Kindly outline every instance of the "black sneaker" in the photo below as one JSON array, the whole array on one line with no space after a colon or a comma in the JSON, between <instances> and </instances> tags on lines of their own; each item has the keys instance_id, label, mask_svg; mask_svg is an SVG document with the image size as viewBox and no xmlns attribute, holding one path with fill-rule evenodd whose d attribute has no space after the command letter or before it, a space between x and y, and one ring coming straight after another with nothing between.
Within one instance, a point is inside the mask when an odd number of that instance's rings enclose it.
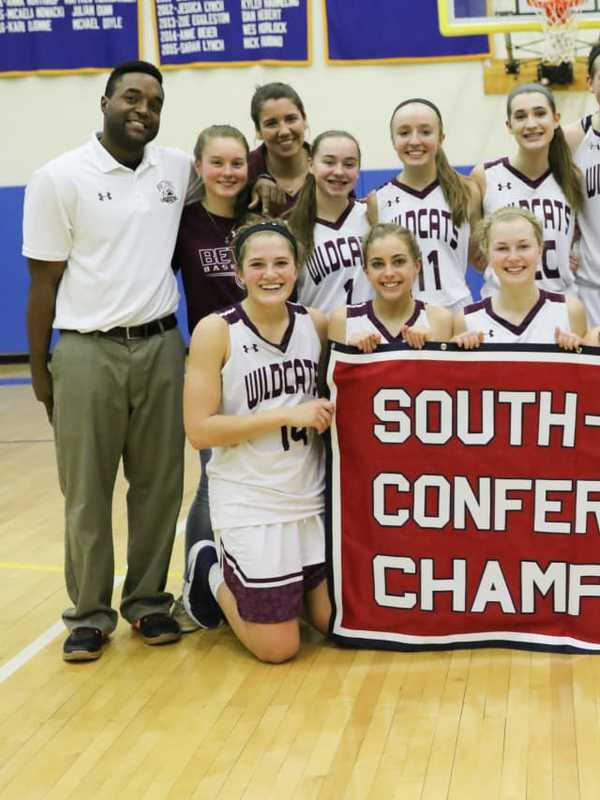
<instances>
[{"instance_id":1,"label":"black sneaker","mask_svg":"<svg viewBox=\"0 0 600 800\"><path fill-rule=\"evenodd\" d=\"M208 581L208 576L211 566L219 561L214 542L209 540L202 540L193 545L188 554L187 577L184 583L182 596L185 609L188 615L193 619L203 628L214 628L218 626L223 618L221 610L210 589Z\"/></svg>"},{"instance_id":2,"label":"black sneaker","mask_svg":"<svg viewBox=\"0 0 600 800\"><path fill-rule=\"evenodd\" d=\"M133 622L132 627L141 634L145 644L152 645L160 645L178 641L181 637L181 631L177 622L169 615L165 613L151 613Z\"/></svg>"},{"instance_id":3,"label":"black sneaker","mask_svg":"<svg viewBox=\"0 0 600 800\"><path fill-rule=\"evenodd\" d=\"M63 645L63 660L71 662L80 662L96 660L102 655L102 645L106 638L99 628L82 626L73 629L69 634Z\"/></svg>"}]
</instances>

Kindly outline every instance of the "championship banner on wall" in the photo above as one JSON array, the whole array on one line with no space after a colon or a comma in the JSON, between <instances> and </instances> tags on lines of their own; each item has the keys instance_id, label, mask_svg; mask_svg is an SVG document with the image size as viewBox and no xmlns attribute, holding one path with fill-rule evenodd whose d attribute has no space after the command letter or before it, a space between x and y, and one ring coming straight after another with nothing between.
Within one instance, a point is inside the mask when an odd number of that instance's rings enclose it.
<instances>
[{"instance_id":1,"label":"championship banner on wall","mask_svg":"<svg viewBox=\"0 0 600 800\"><path fill-rule=\"evenodd\" d=\"M326 29L327 63L389 63L407 61L430 61L480 59L491 56L489 37L485 36L446 37L440 33L437 0L369 0L365 2L352 2L348 0L324 0Z\"/></svg>"},{"instance_id":2,"label":"championship banner on wall","mask_svg":"<svg viewBox=\"0 0 600 800\"><path fill-rule=\"evenodd\" d=\"M192 66L238 66L258 63L272 65L307 65L311 62L309 0L154 0L159 63L161 67Z\"/></svg>"},{"instance_id":3,"label":"championship banner on wall","mask_svg":"<svg viewBox=\"0 0 600 800\"><path fill-rule=\"evenodd\" d=\"M485 345L473 352L460 352L455 346L429 345L421 352L389 345L370 355L335 344L328 367L328 384L336 409L328 456L328 555L334 612L332 620L332 639L351 646L407 650L497 646L566 651L600 651L600 356L595 348L567 355L550 345L529 349Z\"/></svg>"},{"instance_id":4,"label":"championship banner on wall","mask_svg":"<svg viewBox=\"0 0 600 800\"><path fill-rule=\"evenodd\" d=\"M0 78L35 73L90 72L110 69L119 62L140 58L142 32L138 0L114 0L110 2L95 0L84 2L80 0L0 0Z\"/></svg>"}]
</instances>

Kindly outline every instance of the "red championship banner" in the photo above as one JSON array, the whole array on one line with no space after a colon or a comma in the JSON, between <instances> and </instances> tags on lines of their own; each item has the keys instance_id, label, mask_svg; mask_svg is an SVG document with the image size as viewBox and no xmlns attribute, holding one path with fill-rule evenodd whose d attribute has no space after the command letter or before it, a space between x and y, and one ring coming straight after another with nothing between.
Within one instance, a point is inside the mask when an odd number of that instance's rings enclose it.
<instances>
[{"instance_id":1,"label":"red championship banner","mask_svg":"<svg viewBox=\"0 0 600 800\"><path fill-rule=\"evenodd\" d=\"M386 347L369 356L335 344L328 367L328 384L336 409L328 457L328 552L333 603L332 634L335 641L353 646L410 650L503 645L530 649L600 652L600 358L596 349L568 355L549 345L527 350L487 345L474 352L460 352L453 346L428 345L424 351Z\"/></svg>"}]
</instances>

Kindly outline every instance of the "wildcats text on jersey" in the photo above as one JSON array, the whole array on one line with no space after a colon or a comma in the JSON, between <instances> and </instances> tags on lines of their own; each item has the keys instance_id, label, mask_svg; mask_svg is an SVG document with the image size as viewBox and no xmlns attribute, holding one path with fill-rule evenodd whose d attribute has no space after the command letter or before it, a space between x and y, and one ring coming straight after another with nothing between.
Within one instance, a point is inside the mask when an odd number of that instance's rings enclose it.
<instances>
[{"instance_id":1,"label":"wildcats text on jersey","mask_svg":"<svg viewBox=\"0 0 600 800\"><path fill-rule=\"evenodd\" d=\"M392 221L397 224L408 229L419 239L433 239L446 242L453 251L457 249L459 231L452 221L451 211L435 208L422 208L415 210L410 210L393 215ZM390 200L387 204L393 214L394 201Z\"/></svg>"},{"instance_id":2,"label":"wildcats text on jersey","mask_svg":"<svg viewBox=\"0 0 600 800\"><path fill-rule=\"evenodd\" d=\"M489 346L471 354L429 345L420 353L400 345L367 355L337 344L332 350L327 379L336 408L329 461L328 537L334 605L333 638L355 646L409 649L495 646L600 652L600 484L596 456L600 445L600 353L596 350L566 355L552 346L525 348Z\"/></svg>"},{"instance_id":3,"label":"wildcats text on jersey","mask_svg":"<svg viewBox=\"0 0 600 800\"><path fill-rule=\"evenodd\" d=\"M313 281L317 285L330 274L345 268L362 268L362 248L360 236L340 236L316 247L306 262L305 267Z\"/></svg>"},{"instance_id":4,"label":"wildcats text on jersey","mask_svg":"<svg viewBox=\"0 0 600 800\"><path fill-rule=\"evenodd\" d=\"M273 363L253 370L244 376L244 381L248 411L253 410L260 402L278 397L284 394L293 395L299 393L317 396L317 376L318 364L308 359L293 358L285 360L280 363Z\"/></svg>"}]
</instances>

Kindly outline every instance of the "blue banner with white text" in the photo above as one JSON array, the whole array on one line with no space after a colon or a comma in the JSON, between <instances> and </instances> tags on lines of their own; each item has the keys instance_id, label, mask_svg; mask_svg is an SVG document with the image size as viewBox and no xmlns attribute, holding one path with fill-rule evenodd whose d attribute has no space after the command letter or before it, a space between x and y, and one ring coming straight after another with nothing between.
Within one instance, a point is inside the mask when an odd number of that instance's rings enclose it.
<instances>
[{"instance_id":1,"label":"blue banner with white text","mask_svg":"<svg viewBox=\"0 0 600 800\"><path fill-rule=\"evenodd\" d=\"M370 0L364 3L353 0L325 0L326 11L328 62L378 62L453 59L457 60L483 58L490 55L490 45L488 36L444 37L439 30L437 0Z\"/></svg>"},{"instance_id":2,"label":"blue banner with white text","mask_svg":"<svg viewBox=\"0 0 600 800\"><path fill-rule=\"evenodd\" d=\"M158 35L159 61L161 66L205 66L240 65L249 63L288 64L304 65L310 62L309 32L310 28L308 0L155 0L156 26Z\"/></svg>"},{"instance_id":3,"label":"blue banner with white text","mask_svg":"<svg viewBox=\"0 0 600 800\"><path fill-rule=\"evenodd\" d=\"M138 0L113 0L109 2L70 0L0 0L0 76L41 72L53 73L109 69L119 62L140 57L138 7Z\"/></svg>"}]
</instances>

